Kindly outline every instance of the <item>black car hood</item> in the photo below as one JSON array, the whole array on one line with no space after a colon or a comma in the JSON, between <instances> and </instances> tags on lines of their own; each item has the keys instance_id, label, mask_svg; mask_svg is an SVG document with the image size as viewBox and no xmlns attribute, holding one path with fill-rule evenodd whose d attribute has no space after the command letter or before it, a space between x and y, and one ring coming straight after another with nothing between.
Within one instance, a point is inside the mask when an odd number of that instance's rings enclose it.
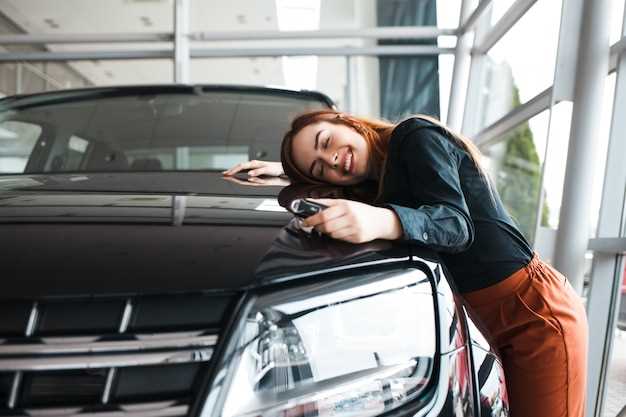
<instances>
[{"instance_id":1,"label":"black car hood","mask_svg":"<svg viewBox=\"0 0 626 417\"><path fill-rule=\"evenodd\" d=\"M3 298L25 298L64 295L140 294L197 291L231 291L359 265L407 260L409 247L384 241L355 245L305 233L298 229L295 218L276 203L279 187L253 187L226 181L217 173L161 173L0 176L0 260L3 266Z\"/></svg>"}]
</instances>

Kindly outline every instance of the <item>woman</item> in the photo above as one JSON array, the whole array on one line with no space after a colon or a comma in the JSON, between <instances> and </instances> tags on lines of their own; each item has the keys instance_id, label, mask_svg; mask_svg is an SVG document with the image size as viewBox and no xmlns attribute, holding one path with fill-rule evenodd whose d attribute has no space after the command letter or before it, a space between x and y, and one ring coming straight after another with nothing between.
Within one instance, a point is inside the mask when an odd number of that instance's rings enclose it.
<instances>
[{"instance_id":1,"label":"woman","mask_svg":"<svg viewBox=\"0 0 626 417\"><path fill-rule=\"evenodd\" d=\"M352 185L371 179L378 182L380 207L343 199L320 199L328 208L306 219L305 223L334 238L356 243L379 239L410 241L427 246L439 252L458 289L490 332L503 360L512 416L584 416L587 343L587 323L582 303L565 278L557 271L539 259L508 214L480 164L480 153L470 141L428 117L412 117L396 125L382 121L360 118L331 110L322 110L301 115L294 120L282 143L281 163L253 161L238 165L223 173L227 176L248 168L250 177L286 174L292 181Z\"/></svg>"}]
</instances>

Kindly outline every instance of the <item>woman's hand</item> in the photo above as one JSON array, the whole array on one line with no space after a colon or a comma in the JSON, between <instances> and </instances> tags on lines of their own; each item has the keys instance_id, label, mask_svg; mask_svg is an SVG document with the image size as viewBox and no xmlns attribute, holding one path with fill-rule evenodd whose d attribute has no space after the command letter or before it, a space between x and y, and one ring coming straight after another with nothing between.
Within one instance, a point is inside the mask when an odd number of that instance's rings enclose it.
<instances>
[{"instance_id":1,"label":"woman's hand","mask_svg":"<svg viewBox=\"0 0 626 417\"><path fill-rule=\"evenodd\" d=\"M337 239L353 243L363 243L378 239L396 240L401 238L403 234L402 226L395 212L389 209L377 207L354 201L341 199L308 199L326 205L328 208L304 220L304 226L314 226L316 230Z\"/></svg>"},{"instance_id":2,"label":"woman's hand","mask_svg":"<svg viewBox=\"0 0 626 417\"><path fill-rule=\"evenodd\" d=\"M284 171L281 162L273 162L267 161L251 160L251 161L240 163L229 169L221 173L226 176L231 176L244 170L249 170L247 174L251 177L255 177L263 175L272 176L277 177L284 174Z\"/></svg>"},{"instance_id":3,"label":"woman's hand","mask_svg":"<svg viewBox=\"0 0 626 417\"><path fill-rule=\"evenodd\" d=\"M224 176L223 179L237 184L251 186L279 186L283 187L289 185L290 185L290 181L285 177L285 178L280 177L264 178L250 177L244 180L241 180L233 176Z\"/></svg>"}]
</instances>

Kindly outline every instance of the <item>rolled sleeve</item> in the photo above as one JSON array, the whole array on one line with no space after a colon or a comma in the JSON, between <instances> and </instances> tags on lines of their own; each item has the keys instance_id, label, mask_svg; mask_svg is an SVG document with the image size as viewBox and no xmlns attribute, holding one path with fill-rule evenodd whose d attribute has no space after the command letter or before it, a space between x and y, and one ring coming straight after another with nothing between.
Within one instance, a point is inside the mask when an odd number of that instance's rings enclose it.
<instances>
[{"instance_id":1,"label":"rolled sleeve","mask_svg":"<svg viewBox=\"0 0 626 417\"><path fill-rule=\"evenodd\" d=\"M398 217L402 226L404 239L426 245L438 251L453 253L465 250L472 244L474 232L468 207L462 191L458 171L459 156L455 152L454 145L437 130L430 128L421 128L412 131L403 137L400 146L400 161L394 161L390 163L401 163L409 180L411 195L411 201L415 201L415 205L411 207L395 204L385 205L394 211Z\"/></svg>"}]
</instances>

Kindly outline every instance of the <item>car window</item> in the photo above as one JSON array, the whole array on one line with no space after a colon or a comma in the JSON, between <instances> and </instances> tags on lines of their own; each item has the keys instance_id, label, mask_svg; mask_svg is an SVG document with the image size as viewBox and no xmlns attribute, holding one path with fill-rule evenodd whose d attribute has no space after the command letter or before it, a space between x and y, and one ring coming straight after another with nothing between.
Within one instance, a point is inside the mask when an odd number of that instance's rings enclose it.
<instances>
[{"instance_id":1,"label":"car window","mask_svg":"<svg viewBox=\"0 0 626 417\"><path fill-rule=\"evenodd\" d=\"M46 159L45 164L45 171L51 172L68 171L78 171L86 161L86 157L90 142L87 140L75 135L72 135L66 138L55 140L48 144L44 140L40 146L47 146L51 149L49 155Z\"/></svg>"},{"instance_id":2,"label":"car window","mask_svg":"<svg viewBox=\"0 0 626 417\"><path fill-rule=\"evenodd\" d=\"M35 124L9 120L0 122L0 173L22 172L25 168L29 157L34 147L42 132L42 128Z\"/></svg>"},{"instance_id":3,"label":"car window","mask_svg":"<svg viewBox=\"0 0 626 417\"><path fill-rule=\"evenodd\" d=\"M234 146L210 145L208 146L182 146L166 148L147 148L130 150L125 153L131 167L136 168L140 167L144 170L193 170L216 169L225 169L221 167L230 167L240 162L249 160L250 146Z\"/></svg>"},{"instance_id":4,"label":"car window","mask_svg":"<svg viewBox=\"0 0 626 417\"><path fill-rule=\"evenodd\" d=\"M280 141L293 117L306 111L327 107L327 103L307 95L236 91L211 91L198 93L177 93L117 95L113 96L83 95L66 100L59 98L21 107L17 104L0 112L5 139L0 139L4 145L9 139L14 147L0 147L0 161L5 161L1 173L78 172L201 170L223 170L239 162L251 159L279 160ZM12 162L17 157L20 163Z\"/></svg>"}]
</instances>

